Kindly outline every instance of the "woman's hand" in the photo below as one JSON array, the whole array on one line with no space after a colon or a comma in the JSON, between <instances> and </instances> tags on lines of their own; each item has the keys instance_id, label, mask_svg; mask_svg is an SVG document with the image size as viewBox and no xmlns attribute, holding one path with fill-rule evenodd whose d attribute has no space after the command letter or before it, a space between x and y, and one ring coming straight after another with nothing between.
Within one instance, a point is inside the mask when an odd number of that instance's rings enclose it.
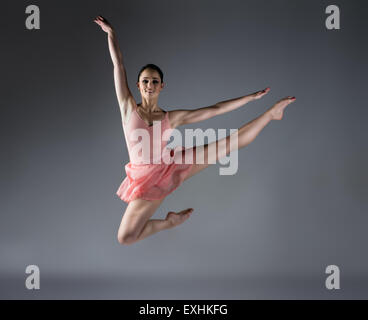
<instances>
[{"instance_id":1,"label":"woman's hand","mask_svg":"<svg viewBox=\"0 0 368 320\"><path fill-rule=\"evenodd\" d=\"M254 100L260 99L261 98L266 94L269 92L270 88L269 87L261 91L256 92L251 95Z\"/></svg>"},{"instance_id":2,"label":"woman's hand","mask_svg":"<svg viewBox=\"0 0 368 320\"><path fill-rule=\"evenodd\" d=\"M107 33L110 33L114 30L113 29L111 25L106 19L99 15L94 20L95 23L99 25L102 29L104 31Z\"/></svg>"}]
</instances>

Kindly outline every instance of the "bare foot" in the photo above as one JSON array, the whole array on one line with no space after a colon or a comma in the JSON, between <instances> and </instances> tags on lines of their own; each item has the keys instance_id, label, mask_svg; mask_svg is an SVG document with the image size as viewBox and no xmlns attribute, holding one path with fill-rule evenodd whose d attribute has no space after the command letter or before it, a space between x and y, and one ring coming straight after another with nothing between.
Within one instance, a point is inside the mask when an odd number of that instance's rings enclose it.
<instances>
[{"instance_id":1,"label":"bare foot","mask_svg":"<svg viewBox=\"0 0 368 320\"><path fill-rule=\"evenodd\" d=\"M193 211L192 207L188 209L184 210L177 213L173 212L169 212L166 217L165 220L170 221L173 227L177 226L181 224L190 217Z\"/></svg>"},{"instance_id":2,"label":"bare foot","mask_svg":"<svg viewBox=\"0 0 368 320\"><path fill-rule=\"evenodd\" d=\"M286 106L295 101L297 99L294 97L289 96L285 98L284 98L279 101L267 111L271 116L273 120L281 120L283 116L284 108L285 110Z\"/></svg>"},{"instance_id":3,"label":"bare foot","mask_svg":"<svg viewBox=\"0 0 368 320\"><path fill-rule=\"evenodd\" d=\"M261 91L256 92L252 94L253 99L256 100L261 98L270 91L270 89L268 86L267 88Z\"/></svg>"}]
</instances>

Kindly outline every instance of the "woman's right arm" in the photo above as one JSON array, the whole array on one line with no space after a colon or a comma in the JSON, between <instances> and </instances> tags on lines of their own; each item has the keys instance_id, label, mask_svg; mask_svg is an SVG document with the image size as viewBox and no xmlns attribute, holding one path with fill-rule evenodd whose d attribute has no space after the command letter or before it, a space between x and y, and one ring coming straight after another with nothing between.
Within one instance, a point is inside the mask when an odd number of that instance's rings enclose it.
<instances>
[{"instance_id":1,"label":"woman's right arm","mask_svg":"<svg viewBox=\"0 0 368 320\"><path fill-rule=\"evenodd\" d=\"M126 72L124 67L122 54L120 50L115 32L109 22L105 18L98 16L94 21L107 33L108 37L108 44L110 53L114 68L114 78L115 88L119 105L122 108L126 106L127 104L133 97L128 86Z\"/></svg>"}]
</instances>

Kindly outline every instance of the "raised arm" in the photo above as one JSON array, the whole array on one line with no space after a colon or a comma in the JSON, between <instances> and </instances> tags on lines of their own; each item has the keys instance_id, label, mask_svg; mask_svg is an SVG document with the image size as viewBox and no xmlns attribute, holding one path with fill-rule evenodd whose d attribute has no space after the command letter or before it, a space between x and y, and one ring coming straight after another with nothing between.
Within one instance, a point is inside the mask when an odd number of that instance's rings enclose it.
<instances>
[{"instance_id":1,"label":"raised arm","mask_svg":"<svg viewBox=\"0 0 368 320\"><path fill-rule=\"evenodd\" d=\"M270 88L266 88L266 89L244 96L237 98L219 102L211 106L196 109L192 110L181 109L170 111L170 121L173 128L177 127L181 125L189 124L206 120L215 116L228 112L232 111L253 100L259 99L269 92Z\"/></svg>"},{"instance_id":2,"label":"raised arm","mask_svg":"<svg viewBox=\"0 0 368 320\"><path fill-rule=\"evenodd\" d=\"M108 37L108 44L111 57L113 63L114 71L114 80L116 93L120 108L125 108L127 104L133 97L128 86L127 77L123 61L123 57L119 47L116 35L114 30L110 23L106 19L101 16L97 16L94 21L96 23L107 33Z\"/></svg>"}]
</instances>

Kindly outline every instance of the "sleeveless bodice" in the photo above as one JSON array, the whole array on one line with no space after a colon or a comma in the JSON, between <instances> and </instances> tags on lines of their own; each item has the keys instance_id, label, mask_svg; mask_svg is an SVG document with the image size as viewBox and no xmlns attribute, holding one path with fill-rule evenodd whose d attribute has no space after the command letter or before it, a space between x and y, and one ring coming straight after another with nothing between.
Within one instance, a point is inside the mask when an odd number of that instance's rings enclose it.
<instances>
[{"instance_id":1,"label":"sleeveless bodice","mask_svg":"<svg viewBox=\"0 0 368 320\"><path fill-rule=\"evenodd\" d=\"M164 118L160 121L153 121L153 126L148 126L138 113L136 107L134 108L123 123L124 134L128 150L130 161L131 163L136 165L143 164L148 164L163 163L164 157L170 156L170 150L166 148L167 142L173 129L171 128L168 116L168 112L165 112Z\"/></svg>"},{"instance_id":2,"label":"sleeveless bodice","mask_svg":"<svg viewBox=\"0 0 368 320\"><path fill-rule=\"evenodd\" d=\"M185 156L186 150L183 146L178 146L172 149L167 147L167 143L173 130L170 125L167 111L164 117L161 121L154 121L152 126L148 126L140 117L135 107L125 118L123 122L124 133L129 154L130 162L125 165L126 176L115 193L122 200L128 203L136 199L155 200L162 199L175 190L185 179L191 171L193 164L184 164L175 163L174 159L181 159Z\"/></svg>"}]
</instances>

